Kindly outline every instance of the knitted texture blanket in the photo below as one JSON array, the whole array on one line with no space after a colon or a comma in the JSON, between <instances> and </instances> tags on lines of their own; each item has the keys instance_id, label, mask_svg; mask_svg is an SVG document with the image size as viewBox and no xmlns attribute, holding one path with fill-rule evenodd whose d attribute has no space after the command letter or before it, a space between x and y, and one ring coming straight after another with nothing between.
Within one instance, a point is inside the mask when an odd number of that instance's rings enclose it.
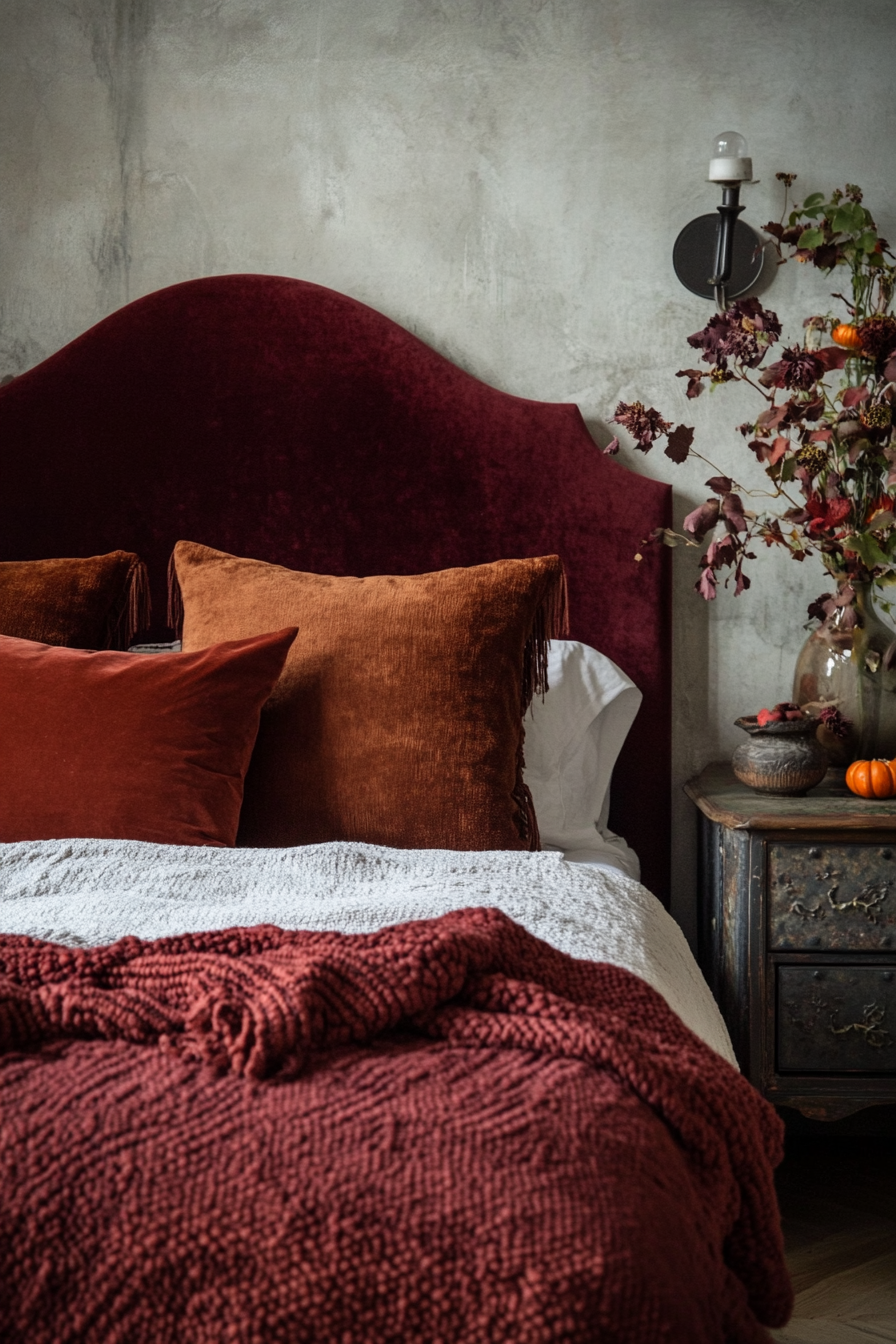
<instances>
[{"instance_id":1,"label":"knitted texture blanket","mask_svg":"<svg viewBox=\"0 0 896 1344\"><path fill-rule=\"evenodd\" d=\"M469 909L364 935L288 932L266 925L77 950L8 934L0 943L0 1339L36 1344L222 1344L308 1344L594 1341L752 1344L787 1318L791 1303L771 1174L781 1152L781 1126L773 1111L738 1073L689 1031L654 990L622 968L571 959L492 909Z\"/></svg>"}]
</instances>

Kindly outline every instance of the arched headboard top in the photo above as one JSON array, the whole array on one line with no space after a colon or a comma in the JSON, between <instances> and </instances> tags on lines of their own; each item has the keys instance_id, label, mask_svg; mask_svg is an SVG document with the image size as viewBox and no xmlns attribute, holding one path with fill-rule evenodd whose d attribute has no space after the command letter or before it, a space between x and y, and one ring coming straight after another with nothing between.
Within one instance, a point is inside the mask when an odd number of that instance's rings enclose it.
<instances>
[{"instance_id":1,"label":"arched headboard top","mask_svg":"<svg viewBox=\"0 0 896 1344\"><path fill-rule=\"evenodd\" d=\"M172 546L180 537L299 569L337 574L412 573L509 557L559 553L568 571L572 636L596 646L618 663L644 691L644 705L617 769L612 822L640 852L647 884L664 894L668 880L670 720L670 588L666 548L648 547L640 564L633 558L651 528L669 525L670 487L627 471L598 451L577 408L514 397L483 384L374 309L321 286L280 276L232 275L190 281L150 294L107 318L0 391L0 559L96 554L120 548L139 552L150 568L157 635L165 616L165 571Z\"/></svg>"}]
</instances>

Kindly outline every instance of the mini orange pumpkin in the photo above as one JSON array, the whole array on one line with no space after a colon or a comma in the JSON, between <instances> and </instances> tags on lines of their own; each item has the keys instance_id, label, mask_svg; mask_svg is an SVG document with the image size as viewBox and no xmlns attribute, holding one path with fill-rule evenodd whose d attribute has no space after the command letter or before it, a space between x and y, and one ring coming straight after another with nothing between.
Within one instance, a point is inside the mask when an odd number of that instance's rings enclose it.
<instances>
[{"instance_id":1,"label":"mini orange pumpkin","mask_svg":"<svg viewBox=\"0 0 896 1344\"><path fill-rule=\"evenodd\" d=\"M857 327L853 324L841 323L832 330L832 338L835 343L843 347L856 351L862 351L862 340Z\"/></svg>"},{"instance_id":2,"label":"mini orange pumpkin","mask_svg":"<svg viewBox=\"0 0 896 1344\"><path fill-rule=\"evenodd\" d=\"M896 795L896 759L888 761L882 759L856 760L848 768L846 774L846 784L853 793L865 798L888 798Z\"/></svg>"}]
</instances>

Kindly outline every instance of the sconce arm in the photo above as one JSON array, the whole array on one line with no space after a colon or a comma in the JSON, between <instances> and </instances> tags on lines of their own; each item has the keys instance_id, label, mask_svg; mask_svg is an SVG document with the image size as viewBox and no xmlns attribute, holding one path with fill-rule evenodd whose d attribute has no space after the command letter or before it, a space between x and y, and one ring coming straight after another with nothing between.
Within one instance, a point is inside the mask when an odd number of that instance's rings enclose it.
<instances>
[{"instance_id":1,"label":"sconce arm","mask_svg":"<svg viewBox=\"0 0 896 1344\"><path fill-rule=\"evenodd\" d=\"M714 273L708 280L717 290L723 289L731 278L734 226L737 218L744 208L739 202L739 184L723 185L723 201L717 208L720 217L717 235Z\"/></svg>"}]
</instances>

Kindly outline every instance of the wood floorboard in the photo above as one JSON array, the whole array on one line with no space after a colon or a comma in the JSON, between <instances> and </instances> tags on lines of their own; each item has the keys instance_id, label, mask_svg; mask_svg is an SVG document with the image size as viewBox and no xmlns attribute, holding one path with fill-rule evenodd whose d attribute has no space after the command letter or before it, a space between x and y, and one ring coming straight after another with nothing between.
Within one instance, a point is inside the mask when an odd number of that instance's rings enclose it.
<instances>
[{"instance_id":1,"label":"wood floorboard","mask_svg":"<svg viewBox=\"0 0 896 1344\"><path fill-rule=\"evenodd\" d=\"M840 1320L806 1319L796 1319L783 1329L771 1333L776 1344L879 1344L882 1340L890 1344L896 1337L891 1326L881 1322L877 1327L871 1323L857 1324Z\"/></svg>"},{"instance_id":2,"label":"wood floorboard","mask_svg":"<svg viewBox=\"0 0 896 1344\"><path fill-rule=\"evenodd\" d=\"M776 1179L784 1232L786 1253L796 1295L794 1315L787 1326L771 1333L777 1344L896 1344L896 1137L825 1137L823 1132L788 1136L785 1158Z\"/></svg>"},{"instance_id":3,"label":"wood floorboard","mask_svg":"<svg viewBox=\"0 0 896 1344\"><path fill-rule=\"evenodd\" d=\"M896 1249L889 1254L871 1259L840 1272L831 1274L797 1295L795 1313L801 1317L851 1319L860 1324L863 1319L891 1321L896 1339Z\"/></svg>"},{"instance_id":4,"label":"wood floorboard","mask_svg":"<svg viewBox=\"0 0 896 1344\"><path fill-rule=\"evenodd\" d=\"M832 1276L861 1267L867 1262L896 1251L896 1228L872 1227L855 1229L824 1237L796 1249L788 1236L788 1262L795 1293L801 1295Z\"/></svg>"}]
</instances>

